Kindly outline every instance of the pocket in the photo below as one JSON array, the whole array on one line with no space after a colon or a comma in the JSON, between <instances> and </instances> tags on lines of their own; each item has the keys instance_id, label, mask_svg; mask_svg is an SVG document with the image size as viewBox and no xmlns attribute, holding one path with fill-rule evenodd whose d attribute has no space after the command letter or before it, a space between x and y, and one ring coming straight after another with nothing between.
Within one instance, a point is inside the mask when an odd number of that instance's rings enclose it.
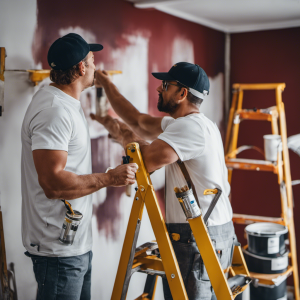
<instances>
[{"instance_id":1,"label":"pocket","mask_svg":"<svg viewBox=\"0 0 300 300\"><path fill-rule=\"evenodd\" d=\"M220 262L223 270L227 269L230 266L231 262L231 258L233 243L233 239L227 239L229 240L225 240L218 243L217 241L216 246L216 252Z\"/></svg>"},{"instance_id":2,"label":"pocket","mask_svg":"<svg viewBox=\"0 0 300 300\"><path fill-rule=\"evenodd\" d=\"M188 297L189 299L194 300L211 300L212 294L212 287L210 282L205 268L200 253L196 253L194 257L194 262L192 266L192 268L188 276L188 278L186 286Z\"/></svg>"},{"instance_id":3,"label":"pocket","mask_svg":"<svg viewBox=\"0 0 300 300\"><path fill-rule=\"evenodd\" d=\"M42 257L34 256L35 257L31 257L33 264L33 268L36 280L38 284L38 285L39 294L42 289L43 289L45 283L47 271L48 264L48 260L46 257Z\"/></svg>"},{"instance_id":4,"label":"pocket","mask_svg":"<svg viewBox=\"0 0 300 300\"><path fill-rule=\"evenodd\" d=\"M185 282L192 267L193 261L193 256L192 258L190 254L192 251L191 247L192 248L191 244L184 243L178 242L172 242L173 247L178 263L183 280Z\"/></svg>"}]
</instances>

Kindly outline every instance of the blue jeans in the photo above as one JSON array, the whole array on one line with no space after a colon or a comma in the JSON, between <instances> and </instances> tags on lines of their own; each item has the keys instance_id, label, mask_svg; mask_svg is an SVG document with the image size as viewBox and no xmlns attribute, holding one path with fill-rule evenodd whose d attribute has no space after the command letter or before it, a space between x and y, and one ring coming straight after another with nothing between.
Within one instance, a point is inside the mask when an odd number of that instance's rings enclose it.
<instances>
[{"instance_id":1,"label":"blue jeans","mask_svg":"<svg viewBox=\"0 0 300 300\"><path fill-rule=\"evenodd\" d=\"M57 257L39 256L31 255L28 251L24 254L32 258L33 268L36 280L38 284L37 300L91 300L91 271L92 251L90 251L85 254L77 256L67 257Z\"/></svg>"},{"instance_id":2,"label":"blue jeans","mask_svg":"<svg viewBox=\"0 0 300 300\"><path fill-rule=\"evenodd\" d=\"M180 241L173 241L171 238L175 254L177 258L182 277L188 296L189 300L215 300L216 297L211 284L203 261L193 236L192 236L189 224L181 224L178 223L174 224L167 224L168 232L171 233L180 233ZM233 247L233 243L235 238L234 228L232 222L231 222L218 226L212 226L207 228L215 248L218 254L217 254L223 269L226 269L231 263L231 259ZM164 277L163 282L164 296L165 300L173 300L167 280Z\"/></svg>"}]
</instances>

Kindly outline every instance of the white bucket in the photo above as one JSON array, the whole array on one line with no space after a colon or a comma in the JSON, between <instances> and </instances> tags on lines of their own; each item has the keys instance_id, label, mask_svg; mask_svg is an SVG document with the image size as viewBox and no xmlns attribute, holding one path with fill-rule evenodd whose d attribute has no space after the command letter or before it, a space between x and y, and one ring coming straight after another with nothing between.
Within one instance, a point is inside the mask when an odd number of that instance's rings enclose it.
<instances>
[{"instance_id":1,"label":"white bucket","mask_svg":"<svg viewBox=\"0 0 300 300\"><path fill-rule=\"evenodd\" d=\"M269 135L265 135L263 136L264 140L264 147L265 159L272 162L276 162L277 160L278 152L282 151L282 145L281 136L279 135L275 135L271 134Z\"/></svg>"}]
</instances>

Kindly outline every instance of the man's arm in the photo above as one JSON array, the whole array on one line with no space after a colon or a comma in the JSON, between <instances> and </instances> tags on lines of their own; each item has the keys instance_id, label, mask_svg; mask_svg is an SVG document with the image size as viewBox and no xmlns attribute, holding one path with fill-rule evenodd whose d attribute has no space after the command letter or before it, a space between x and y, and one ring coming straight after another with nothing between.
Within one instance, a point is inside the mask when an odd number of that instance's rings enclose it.
<instances>
[{"instance_id":1,"label":"man's arm","mask_svg":"<svg viewBox=\"0 0 300 300\"><path fill-rule=\"evenodd\" d=\"M104 187L111 186L121 186L135 183L135 173L137 169L137 164L128 164L119 166L111 170L107 173L98 173L86 175L78 175L74 173L66 171L64 169L66 165L68 153L66 151L56 150L34 150L33 153L34 164L37 171L39 183L48 199L63 199L70 200L82 197L92 193Z\"/></svg>"},{"instance_id":2,"label":"man's arm","mask_svg":"<svg viewBox=\"0 0 300 300\"><path fill-rule=\"evenodd\" d=\"M177 154L172 147L165 142L161 140L157 139L150 144L143 139L137 135L125 124L116 119L114 119L110 116L102 117L95 116L94 120L95 119L103 125L108 131L111 137L125 148L128 143L135 142L139 143L145 165L149 173L150 173L166 165L176 162L179 158Z\"/></svg>"},{"instance_id":3,"label":"man's arm","mask_svg":"<svg viewBox=\"0 0 300 300\"><path fill-rule=\"evenodd\" d=\"M107 75L105 71L98 70L95 74L96 81L96 85L101 85L105 90L105 92L114 110L134 131L137 134L145 139L153 140L162 132L161 125L162 117L153 117L147 114L140 113L124 96L122 96L116 87L111 81Z\"/></svg>"}]
</instances>

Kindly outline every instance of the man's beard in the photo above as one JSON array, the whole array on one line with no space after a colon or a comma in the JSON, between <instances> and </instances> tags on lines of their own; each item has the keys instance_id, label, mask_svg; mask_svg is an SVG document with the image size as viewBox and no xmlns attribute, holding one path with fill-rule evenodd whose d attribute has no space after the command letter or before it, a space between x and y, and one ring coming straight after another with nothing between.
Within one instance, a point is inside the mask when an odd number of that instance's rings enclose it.
<instances>
[{"instance_id":1,"label":"man's beard","mask_svg":"<svg viewBox=\"0 0 300 300\"><path fill-rule=\"evenodd\" d=\"M161 94L159 94L159 97L157 107L159 111L164 112L171 114L171 113L175 112L178 106L178 105L172 98L168 103L164 104L163 98Z\"/></svg>"}]
</instances>

